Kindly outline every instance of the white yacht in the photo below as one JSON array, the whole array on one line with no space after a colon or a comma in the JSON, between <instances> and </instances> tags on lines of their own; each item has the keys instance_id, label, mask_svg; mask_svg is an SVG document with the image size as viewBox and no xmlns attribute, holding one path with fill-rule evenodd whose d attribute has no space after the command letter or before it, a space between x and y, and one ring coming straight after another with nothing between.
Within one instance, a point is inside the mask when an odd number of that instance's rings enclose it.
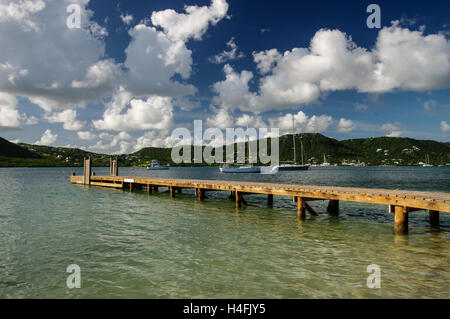
<instances>
[{"instance_id":1,"label":"white yacht","mask_svg":"<svg viewBox=\"0 0 450 319\"><path fill-rule=\"evenodd\" d=\"M147 170L167 170L171 167L169 166L161 165L158 161L154 160L152 160L151 165L147 167Z\"/></svg>"}]
</instances>

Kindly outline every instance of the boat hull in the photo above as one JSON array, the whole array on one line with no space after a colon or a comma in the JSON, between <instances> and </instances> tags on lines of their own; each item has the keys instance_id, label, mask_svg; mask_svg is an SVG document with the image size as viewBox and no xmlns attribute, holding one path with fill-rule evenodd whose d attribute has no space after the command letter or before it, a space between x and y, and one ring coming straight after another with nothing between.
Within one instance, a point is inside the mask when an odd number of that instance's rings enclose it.
<instances>
[{"instance_id":1,"label":"boat hull","mask_svg":"<svg viewBox=\"0 0 450 319\"><path fill-rule=\"evenodd\" d=\"M220 167L219 170L223 173L260 173L261 171L260 167Z\"/></svg>"},{"instance_id":2,"label":"boat hull","mask_svg":"<svg viewBox=\"0 0 450 319\"><path fill-rule=\"evenodd\" d=\"M282 165L278 167L279 172L280 171L304 171L309 169L311 167L308 165L294 165L284 166Z\"/></svg>"},{"instance_id":3,"label":"boat hull","mask_svg":"<svg viewBox=\"0 0 450 319\"><path fill-rule=\"evenodd\" d=\"M158 167L147 167L147 170L167 170L170 168L167 166L162 166Z\"/></svg>"}]
</instances>

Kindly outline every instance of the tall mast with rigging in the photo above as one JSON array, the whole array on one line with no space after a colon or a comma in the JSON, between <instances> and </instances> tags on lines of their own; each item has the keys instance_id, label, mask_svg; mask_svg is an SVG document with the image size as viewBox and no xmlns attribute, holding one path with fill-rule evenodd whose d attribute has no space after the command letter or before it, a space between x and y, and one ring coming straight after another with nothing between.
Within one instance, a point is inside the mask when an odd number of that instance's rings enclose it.
<instances>
[{"instance_id":1,"label":"tall mast with rigging","mask_svg":"<svg viewBox=\"0 0 450 319\"><path fill-rule=\"evenodd\" d=\"M293 113L292 118L292 128L293 140L293 144L294 160L294 164L298 163L296 161L296 148L295 131L295 118Z\"/></svg>"}]
</instances>

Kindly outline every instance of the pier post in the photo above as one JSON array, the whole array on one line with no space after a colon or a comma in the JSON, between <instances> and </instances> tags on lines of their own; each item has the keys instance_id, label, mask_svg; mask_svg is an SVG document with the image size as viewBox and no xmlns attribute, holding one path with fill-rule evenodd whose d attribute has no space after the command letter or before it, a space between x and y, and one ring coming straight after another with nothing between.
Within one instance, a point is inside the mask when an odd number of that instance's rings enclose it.
<instances>
[{"instance_id":1,"label":"pier post","mask_svg":"<svg viewBox=\"0 0 450 319\"><path fill-rule=\"evenodd\" d=\"M201 189L198 189L197 187L196 192L198 200L200 200L200 201L204 199L205 197L205 190Z\"/></svg>"},{"instance_id":2,"label":"pier post","mask_svg":"<svg viewBox=\"0 0 450 319\"><path fill-rule=\"evenodd\" d=\"M175 197L175 188L171 186L169 188L170 193L170 197L173 198Z\"/></svg>"},{"instance_id":3,"label":"pier post","mask_svg":"<svg viewBox=\"0 0 450 319\"><path fill-rule=\"evenodd\" d=\"M111 156L110 161L110 176L116 177L117 175L118 177L118 159L113 159Z\"/></svg>"},{"instance_id":4,"label":"pier post","mask_svg":"<svg viewBox=\"0 0 450 319\"><path fill-rule=\"evenodd\" d=\"M152 194L152 186L149 184L147 184L147 193L148 195Z\"/></svg>"},{"instance_id":5,"label":"pier post","mask_svg":"<svg viewBox=\"0 0 450 319\"><path fill-rule=\"evenodd\" d=\"M304 198L300 197L296 197L298 212L298 217L303 218L307 217L306 216L306 205L305 207L306 202Z\"/></svg>"},{"instance_id":6,"label":"pier post","mask_svg":"<svg viewBox=\"0 0 450 319\"><path fill-rule=\"evenodd\" d=\"M129 191L132 192L133 192L133 183L129 183Z\"/></svg>"},{"instance_id":7,"label":"pier post","mask_svg":"<svg viewBox=\"0 0 450 319\"><path fill-rule=\"evenodd\" d=\"M330 200L327 208L327 212L331 215L334 216L338 216L339 214L339 200Z\"/></svg>"},{"instance_id":8,"label":"pier post","mask_svg":"<svg viewBox=\"0 0 450 319\"><path fill-rule=\"evenodd\" d=\"M439 211L430 210L429 213L430 218L430 222L431 226L435 227L439 227L440 222L439 221Z\"/></svg>"},{"instance_id":9,"label":"pier post","mask_svg":"<svg viewBox=\"0 0 450 319\"><path fill-rule=\"evenodd\" d=\"M84 173L83 184L86 185L90 185L91 177L91 157L86 158L84 160Z\"/></svg>"},{"instance_id":10,"label":"pier post","mask_svg":"<svg viewBox=\"0 0 450 319\"><path fill-rule=\"evenodd\" d=\"M395 207L394 230L396 234L404 234L408 233L408 212L407 207L401 206L395 206Z\"/></svg>"},{"instance_id":11,"label":"pier post","mask_svg":"<svg viewBox=\"0 0 450 319\"><path fill-rule=\"evenodd\" d=\"M273 194L268 194L267 200L268 204L269 205L273 205Z\"/></svg>"},{"instance_id":12,"label":"pier post","mask_svg":"<svg viewBox=\"0 0 450 319\"><path fill-rule=\"evenodd\" d=\"M242 205L242 196L240 192L236 191L235 192L235 196L236 208L240 208Z\"/></svg>"}]
</instances>

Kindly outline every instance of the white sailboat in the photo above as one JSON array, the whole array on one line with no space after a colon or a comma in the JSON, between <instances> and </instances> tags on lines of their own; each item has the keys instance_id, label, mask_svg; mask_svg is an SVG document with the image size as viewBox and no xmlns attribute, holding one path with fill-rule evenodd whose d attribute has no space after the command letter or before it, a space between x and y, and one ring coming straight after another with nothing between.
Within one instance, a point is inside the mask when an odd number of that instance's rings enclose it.
<instances>
[{"instance_id":1,"label":"white sailboat","mask_svg":"<svg viewBox=\"0 0 450 319\"><path fill-rule=\"evenodd\" d=\"M422 165L424 166L422 167L432 167L434 166L430 164L429 155L428 153L426 156L426 163Z\"/></svg>"},{"instance_id":2,"label":"white sailboat","mask_svg":"<svg viewBox=\"0 0 450 319\"><path fill-rule=\"evenodd\" d=\"M330 162L329 164L326 159L326 155L324 153L324 162L319 166L323 167L327 167L330 166Z\"/></svg>"},{"instance_id":3,"label":"white sailboat","mask_svg":"<svg viewBox=\"0 0 450 319\"><path fill-rule=\"evenodd\" d=\"M220 173L259 173L261 172L261 168L257 166L254 166L249 163L248 165L238 166L233 166L225 165L219 168ZM250 157L250 145L249 136L247 136L248 150L249 155L248 158ZM247 127L247 133L248 131L248 125Z\"/></svg>"},{"instance_id":4,"label":"white sailboat","mask_svg":"<svg viewBox=\"0 0 450 319\"><path fill-rule=\"evenodd\" d=\"M293 126L293 133L292 131L293 139L293 151L294 159L293 164L282 164L278 166L278 170L281 171L302 171L310 169L310 165L304 165L303 152L303 143L301 139L301 149L302 165L298 165L297 163L296 156L296 148L295 127L295 120L294 116L292 116Z\"/></svg>"}]
</instances>

